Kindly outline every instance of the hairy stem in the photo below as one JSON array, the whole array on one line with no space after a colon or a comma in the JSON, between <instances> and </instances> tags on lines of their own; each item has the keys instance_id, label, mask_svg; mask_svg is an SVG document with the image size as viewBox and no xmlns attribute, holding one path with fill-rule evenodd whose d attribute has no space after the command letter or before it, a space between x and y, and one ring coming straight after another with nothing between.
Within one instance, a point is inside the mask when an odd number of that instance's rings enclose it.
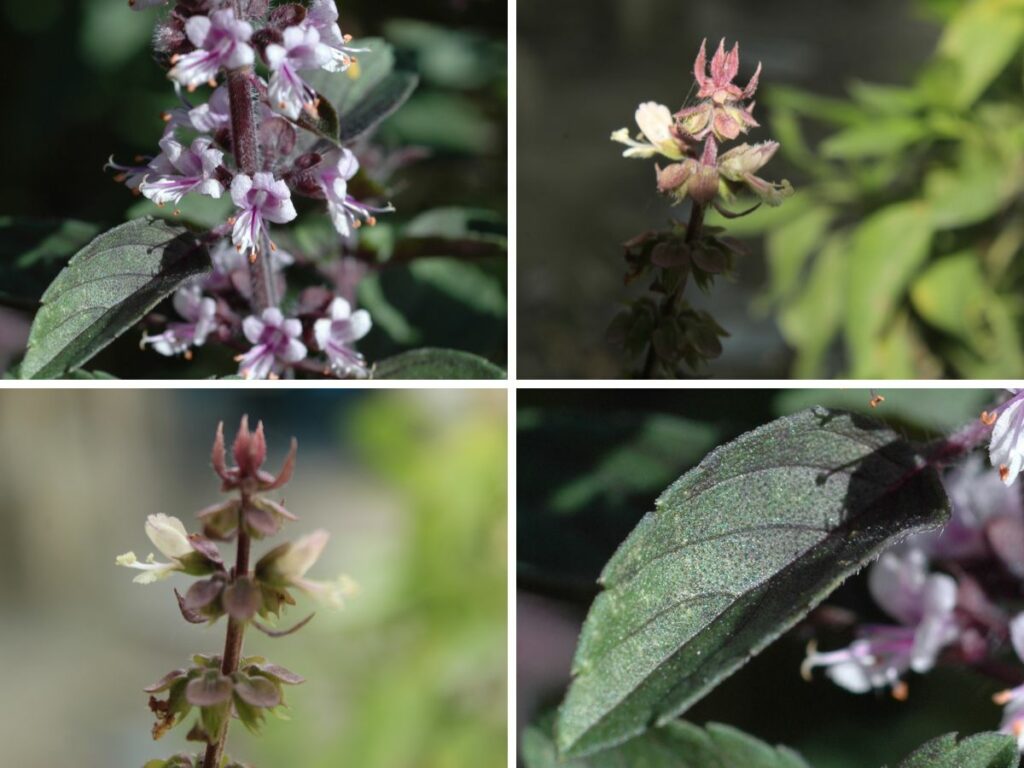
<instances>
[{"instance_id":1,"label":"hairy stem","mask_svg":"<svg viewBox=\"0 0 1024 768\"><path fill-rule=\"evenodd\" d=\"M259 169L259 155L255 109L255 93L252 83L252 71L249 66L230 71L228 78L229 97L232 127L232 147L239 171L252 177ZM270 262L271 255L266 248L259 248L250 260L250 279L252 287L252 306L254 313L259 314L266 308L277 306L276 286Z\"/></svg>"},{"instance_id":2,"label":"hairy stem","mask_svg":"<svg viewBox=\"0 0 1024 768\"><path fill-rule=\"evenodd\" d=\"M229 676L237 671L241 655L245 624L229 617L221 668L222 674ZM232 574L232 581L243 576L248 576L249 570L250 539L242 524L244 512L250 504L248 495L243 491L239 515L239 520L236 561ZM225 752L228 731L231 716L230 709L213 744L208 744L204 757L203 768L218 768Z\"/></svg>"},{"instance_id":3,"label":"hairy stem","mask_svg":"<svg viewBox=\"0 0 1024 768\"><path fill-rule=\"evenodd\" d=\"M691 209L690 218L686 229L685 245L690 246L696 243L702 232L706 206L693 202ZM682 282L679 287L671 294L665 296L660 306L660 316L665 319L678 313L686 284ZM657 355L652 339L641 374L642 379L652 379L657 362Z\"/></svg>"}]
</instances>

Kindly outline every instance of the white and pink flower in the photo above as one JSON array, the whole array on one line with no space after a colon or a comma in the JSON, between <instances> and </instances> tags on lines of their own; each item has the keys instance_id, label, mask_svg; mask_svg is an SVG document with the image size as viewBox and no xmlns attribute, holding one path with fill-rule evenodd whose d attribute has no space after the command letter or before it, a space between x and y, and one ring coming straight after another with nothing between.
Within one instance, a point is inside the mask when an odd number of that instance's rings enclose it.
<instances>
[{"instance_id":1,"label":"white and pink flower","mask_svg":"<svg viewBox=\"0 0 1024 768\"><path fill-rule=\"evenodd\" d=\"M302 334L302 323L297 319L284 317L283 313L277 308L267 308L260 317L250 316L243 321L243 334L253 346L247 353L239 357L239 375L246 379L265 379L280 373L288 367L306 358L308 349L299 339Z\"/></svg>"},{"instance_id":2,"label":"white and pink flower","mask_svg":"<svg viewBox=\"0 0 1024 768\"><path fill-rule=\"evenodd\" d=\"M252 25L245 21L237 19L231 8L216 11L208 17L199 15L190 17L185 26L186 36L197 49L189 53L172 59L173 66L168 75L190 90L207 83L215 83L218 72L222 69L232 69L252 65L254 61L254 50L249 44L253 31Z\"/></svg>"},{"instance_id":3,"label":"white and pink flower","mask_svg":"<svg viewBox=\"0 0 1024 768\"><path fill-rule=\"evenodd\" d=\"M272 106L291 119L297 119L303 109L316 116L317 93L304 81L299 73L303 70L319 69L332 60L332 50L321 41L319 32L314 26L301 25L285 28L281 44L271 44L266 47L265 56L271 72L269 87L269 98Z\"/></svg>"},{"instance_id":4,"label":"white and pink flower","mask_svg":"<svg viewBox=\"0 0 1024 768\"><path fill-rule=\"evenodd\" d=\"M160 141L162 153L149 164L149 170L144 176L138 188L143 195L158 205L170 204L177 205L185 195L194 192L218 199L224 191L224 185L215 177L223 162L224 153L213 146L212 141L206 137L197 137L188 148L169 135Z\"/></svg>"},{"instance_id":5,"label":"white and pink flower","mask_svg":"<svg viewBox=\"0 0 1024 768\"><path fill-rule=\"evenodd\" d=\"M270 172L258 172L253 177L240 173L232 180L231 191L232 200L240 211L234 219L232 234L233 243L240 252L254 255L269 244L268 222L283 224L296 218L297 214L291 199L291 192L284 180L277 180Z\"/></svg>"},{"instance_id":6,"label":"white and pink flower","mask_svg":"<svg viewBox=\"0 0 1024 768\"><path fill-rule=\"evenodd\" d=\"M371 317L367 311L362 309L353 312L348 301L341 297L336 297L331 303L328 309L328 317L317 320L314 325L314 335L317 345L327 356L331 368L337 375L348 378L365 378L368 373L365 358L353 347L354 343L367 335L372 327Z\"/></svg>"}]
</instances>

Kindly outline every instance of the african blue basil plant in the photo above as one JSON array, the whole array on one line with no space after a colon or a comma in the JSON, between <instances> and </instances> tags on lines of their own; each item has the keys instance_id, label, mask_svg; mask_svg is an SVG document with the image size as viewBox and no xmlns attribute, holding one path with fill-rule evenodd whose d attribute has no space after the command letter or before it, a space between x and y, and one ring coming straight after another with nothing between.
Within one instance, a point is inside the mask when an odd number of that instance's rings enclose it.
<instances>
[{"instance_id":1,"label":"african blue basil plant","mask_svg":"<svg viewBox=\"0 0 1024 768\"><path fill-rule=\"evenodd\" d=\"M969 454L967 459L950 467L942 478L952 506L951 520L941 531L919 534L883 554L870 568L867 584L876 603L895 623L860 625L856 638L847 648L821 652L813 642L801 671L808 680L819 666L834 683L856 694L886 689L901 700L910 692L904 677L910 672L925 673L940 663L967 665L995 674L1015 686L996 695L994 701L1004 707L1001 730L1016 737L1019 749L1024 750L1024 671L998 664L998 653L1008 640L1020 662L1024 664L1024 614L1019 607L1019 596L1024 580L1024 502L1017 480L1024 466L1024 390L1011 390L1012 396L958 436L951 437L950 444L972 445L989 434L989 467L980 454Z\"/></svg>"},{"instance_id":2,"label":"african blue basil plant","mask_svg":"<svg viewBox=\"0 0 1024 768\"><path fill-rule=\"evenodd\" d=\"M159 206L177 206L185 196L232 199L234 213L206 235L214 268L212 273L178 290L172 302L181 319L168 323L162 333L144 336L143 343L164 356L191 355L192 349L214 341L238 350L239 376L256 379L273 378L302 370L345 378L364 378L369 370L354 344L371 330L371 318L365 310L352 310L353 291L311 287L302 292L297 305L286 310L279 304L285 288L285 269L295 261L273 241L273 227L297 220L293 195L323 202L340 239L348 241L362 224L375 224L377 214L393 210L389 205L374 207L353 197L349 185L361 167L351 149L320 140L323 124L338 118L302 75L320 69L344 78L361 50L340 30L335 0L270 5L269 0L180 0L157 21L153 41L155 54L178 93L181 105L166 113L159 154L130 166L109 162L121 182ZM170 0L128 0L134 10L168 5ZM203 101L192 96L201 86L211 89Z\"/></svg>"},{"instance_id":3,"label":"african blue basil plant","mask_svg":"<svg viewBox=\"0 0 1024 768\"><path fill-rule=\"evenodd\" d=\"M740 64L738 43L728 52L723 39L708 65L705 40L694 64L698 102L673 114L669 108L653 101L639 105L635 117L640 133L634 140L626 127L612 133L611 140L628 146L622 156L637 159L660 157L669 161L669 165L655 167L657 189L674 205L690 202L689 223L673 222L669 230L645 232L625 243L628 283L654 272L652 291L663 296L659 302L644 296L614 320L609 332L612 342L624 348L630 359L646 354L639 372L640 377L677 376L684 366L693 371L704 361L717 357L723 351L719 337L728 335L707 312L691 308L682 296L690 274L701 289L708 288L716 275L730 271L738 247L720 236L722 229L705 226L705 214L710 207L729 219L750 214L763 203L776 207L793 192L790 182L772 183L756 175L780 148L776 141L738 145L720 153L721 144L735 140L759 125L752 115L754 95L759 83L761 65L743 88L735 84ZM737 212L726 207L743 194L757 198L754 206Z\"/></svg>"},{"instance_id":4,"label":"african blue basil plant","mask_svg":"<svg viewBox=\"0 0 1024 768\"><path fill-rule=\"evenodd\" d=\"M182 617L190 623L212 625L223 617L227 621L223 654L195 654L189 666L173 670L145 690L156 721L151 732L155 740L197 713L187 739L205 744L203 754L181 754L148 762L144 768L248 768L225 754L229 723L235 717L251 731L258 732L267 714L278 714L284 703L282 686L302 683L304 678L259 656L242 656L244 633L249 625L275 638L290 634L305 625L312 615L287 630L275 630L264 622L296 602L292 592L300 592L328 606L339 607L354 587L346 577L326 583L305 577L325 547L329 533L320 530L270 549L250 568L251 543L278 533L284 523L298 520L288 509L266 496L291 480L297 447L295 440L280 472L275 476L263 470L267 449L262 422L252 432L244 416L232 447L235 467L227 464L223 425L218 426L212 452L212 466L221 481L221 491L235 496L196 513L203 532L189 534L181 520L163 513L150 514L144 527L147 536L168 562L160 562L152 554L142 563L132 551L117 557L118 565L142 571L133 581L149 585L179 572L197 579L183 595L174 590ZM215 542L237 540L235 564L225 563Z\"/></svg>"}]
</instances>

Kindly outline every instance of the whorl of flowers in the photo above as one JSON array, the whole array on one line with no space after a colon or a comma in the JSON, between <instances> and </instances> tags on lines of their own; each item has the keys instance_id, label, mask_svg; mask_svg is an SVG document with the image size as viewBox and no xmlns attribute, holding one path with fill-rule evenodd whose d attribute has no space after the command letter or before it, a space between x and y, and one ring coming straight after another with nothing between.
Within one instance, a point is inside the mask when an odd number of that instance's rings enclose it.
<instances>
[{"instance_id":1,"label":"whorl of flowers","mask_svg":"<svg viewBox=\"0 0 1024 768\"><path fill-rule=\"evenodd\" d=\"M660 156L672 161L668 166L656 166L657 189L678 204L689 198L699 206L713 205L726 215L736 216L721 205L734 201L740 192L751 193L761 202L774 206L793 193L788 181L773 183L760 178L756 173L772 158L779 146L777 142L769 141L757 144L740 144L723 152L720 145L737 139L759 125L752 115L754 104L750 101L757 90L761 69L761 64L745 87L733 83L739 72L739 44L727 52L723 38L708 67L705 39L694 65L698 102L673 114L666 106L648 101L638 107L635 118L640 133L634 139L626 127L612 133L612 140L627 146L624 157L644 159Z\"/></svg>"},{"instance_id":2,"label":"whorl of flowers","mask_svg":"<svg viewBox=\"0 0 1024 768\"><path fill-rule=\"evenodd\" d=\"M284 703L283 686L302 683L304 678L259 656L242 657L244 631L250 626L275 638L290 634L308 623L312 615L287 630L276 630L264 623L297 601L292 593L296 590L327 606L340 608L355 586L345 576L333 581L319 581L306 577L324 549L330 535L322 529L269 550L250 568L251 542L278 534L283 525L298 518L267 495L291 481L297 448L295 440L277 476L263 470L267 449L262 422L251 432L247 417L243 417L231 449L235 464L229 466L222 425L218 426L211 458L223 492L236 495L197 513L203 533L189 533L180 519L161 513L150 514L145 525L146 536L168 561L159 562L153 554L141 563L132 551L117 557L116 564L141 571L133 581L145 585L179 574L196 578L183 594L175 590L179 612L191 624L213 624L226 617L225 647L222 655L193 655L190 665L173 670L143 691L150 694L149 706L156 719L151 733L155 740L196 714L188 739L207 744L203 754L181 754L147 763L145 768L245 768L225 756L228 725L235 717L251 731L258 732L268 712L276 715ZM234 566L225 563L216 542L236 541L237 551Z\"/></svg>"},{"instance_id":3,"label":"whorl of flowers","mask_svg":"<svg viewBox=\"0 0 1024 768\"><path fill-rule=\"evenodd\" d=\"M228 196L236 210L205 237L213 256L213 272L180 290L173 303L181 319L169 321L161 333L144 336L143 343L162 355L191 357L195 349L215 341L236 351L239 375L246 378L290 377L295 371L362 379L370 370L354 345L373 325L364 309L352 315L359 318L348 332L323 333L323 321L338 323L339 301L352 299L348 287L332 284L327 269L323 276L332 295L324 296L319 285L284 307L278 297L287 295L284 270L302 256L282 253L273 239L274 228L297 221L296 196L320 200L339 234L338 252L351 241L357 228L393 208L366 204L353 195L352 183L361 166L353 151L322 139L316 129L325 105L303 75L320 69L344 78L360 52L340 30L335 0L270 5L266 0L177 0L129 0L133 10L172 5L156 23L154 50L178 93L179 105L165 114L166 125L156 156L139 158L134 165L108 164L130 189L159 205L179 206L185 200ZM209 87L205 100L193 101L193 94ZM232 248L242 259L226 255Z\"/></svg>"}]
</instances>

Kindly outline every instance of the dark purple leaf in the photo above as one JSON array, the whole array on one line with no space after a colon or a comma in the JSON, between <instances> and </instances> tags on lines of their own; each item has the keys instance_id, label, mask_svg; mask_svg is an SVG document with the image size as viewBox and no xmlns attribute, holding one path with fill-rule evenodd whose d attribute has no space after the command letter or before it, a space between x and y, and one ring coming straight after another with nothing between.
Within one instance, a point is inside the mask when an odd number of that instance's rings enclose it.
<instances>
[{"instance_id":1,"label":"dark purple leaf","mask_svg":"<svg viewBox=\"0 0 1024 768\"><path fill-rule=\"evenodd\" d=\"M261 604L261 593L259 587L248 577L241 577L226 587L223 592L223 604L225 609L232 618L239 621L247 621L258 611Z\"/></svg>"},{"instance_id":2,"label":"dark purple leaf","mask_svg":"<svg viewBox=\"0 0 1024 768\"><path fill-rule=\"evenodd\" d=\"M210 707L227 702L230 698L232 689L231 680L220 672L210 671L199 677L190 681L186 689L186 698L190 704L200 707Z\"/></svg>"}]
</instances>

